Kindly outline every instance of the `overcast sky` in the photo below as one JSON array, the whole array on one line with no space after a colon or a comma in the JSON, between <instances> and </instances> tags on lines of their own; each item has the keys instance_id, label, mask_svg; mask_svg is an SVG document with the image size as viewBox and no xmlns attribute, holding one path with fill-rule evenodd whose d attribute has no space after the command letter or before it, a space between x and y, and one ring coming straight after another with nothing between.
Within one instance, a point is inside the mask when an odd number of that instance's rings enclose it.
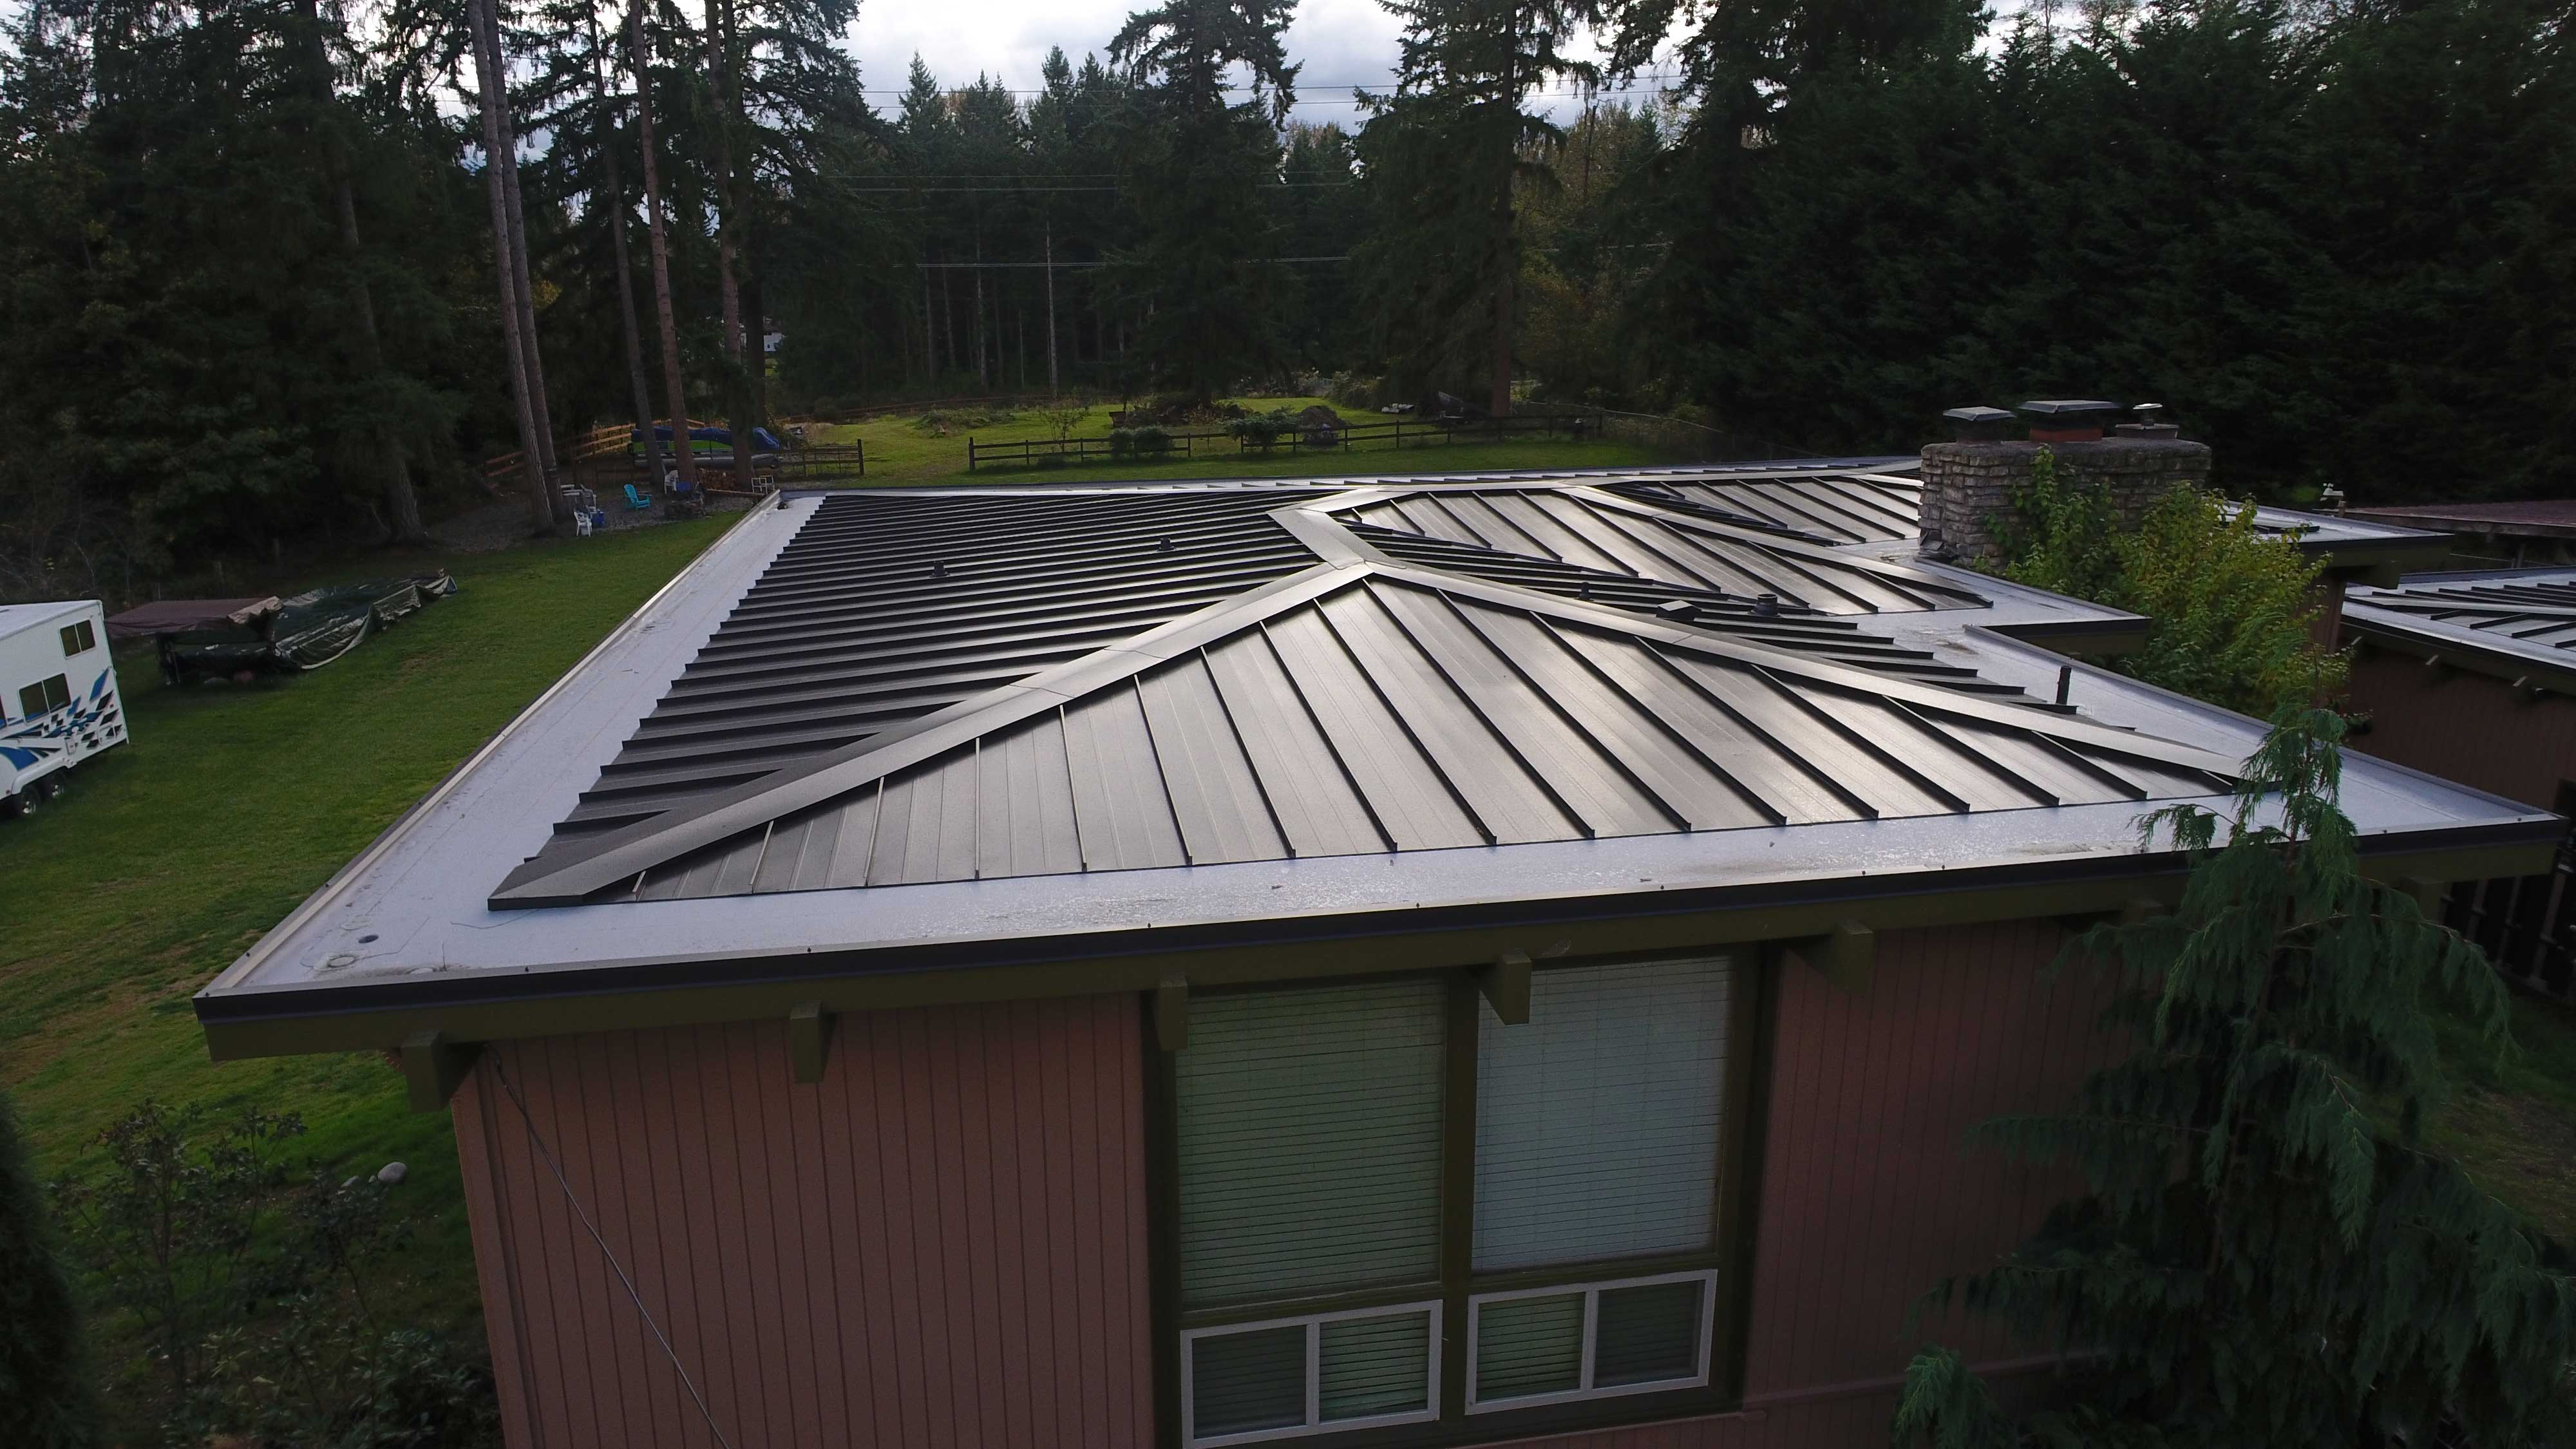
<instances>
[{"instance_id":1,"label":"overcast sky","mask_svg":"<svg viewBox=\"0 0 2576 1449\"><path fill-rule=\"evenodd\" d=\"M964 85L982 72L1017 90L1036 89L1042 62L1050 46L1061 46L1078 68L1086 52L1101 53L1139 0L862 0L859 18L848 38L875 109L890 114L905 83L911 58L917 51L944 86ZM1384 85L1396 57L1399 23L1374 0L1300 0L1285 40L1289 59L1301 63L1297 120L1356 122L1349 91L1354 84ZM1567 111L1580 103L1566 96L1547 107Z\"/></svg>"}]
</instances>

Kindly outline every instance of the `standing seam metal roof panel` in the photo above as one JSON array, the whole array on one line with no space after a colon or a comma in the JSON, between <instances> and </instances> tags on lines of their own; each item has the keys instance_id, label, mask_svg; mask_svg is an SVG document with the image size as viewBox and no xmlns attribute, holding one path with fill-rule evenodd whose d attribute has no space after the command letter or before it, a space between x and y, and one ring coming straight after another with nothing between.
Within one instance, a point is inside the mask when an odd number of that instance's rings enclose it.
<instances>
[{"instance_id":1,"label":"standing seam metal roof panel","mask_svg":"<svg viewBox=\"0 0 2576 1449\"><path fill-rule=\"evenodd\" d=\"M590 895L600 900L885 884L1354 852L1669 832L2207 795L2223 790L2229 764L2193 749L2036 711L1870 689L1869 678L1548 600L1517 608L1509 599L1361 568L1259 607L1214 641L1097 681L1071 702L1020 715L1004 700L992 728L803 813L735 836ZM872 860L849 848L873 816Z\"/></svg>"}]
</instances>

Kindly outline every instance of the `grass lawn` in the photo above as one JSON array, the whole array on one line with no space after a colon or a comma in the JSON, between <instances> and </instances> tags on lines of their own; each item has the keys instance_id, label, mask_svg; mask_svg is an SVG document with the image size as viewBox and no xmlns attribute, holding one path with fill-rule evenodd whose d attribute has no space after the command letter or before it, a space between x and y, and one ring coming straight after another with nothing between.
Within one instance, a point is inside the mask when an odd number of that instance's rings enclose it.
<instances>
[{"instance_id":1,"label":"grass lawn","mask_svg":"<svg viewBox=\"0 0 2576 1449\"><path fill-rule=\"evenodd\" d=\"M947 436L935 436L919 428L919 413L808 428L810 441L822 443L864 442L868 483L887 484L969 477L997 482L1096 482L1134 478L1281 477L1395 472L1634 466L1670 461L1636 446L1600 441L1524 439L1503 443L1372 445L1334 453L1218 454L1153 463L1107 463L1083 467L965 471L967 437L986 443L1052 440L1053 432L1034 413L1020 412L1006 422L949 425ZM1108 436L1110 403L1090 407L1070 436L1096 438ZM1301 397L1237 399L1248 409L1302 408L1325 399ZM1345 416L1367 417L1344 408Z\"/></svg>"},{"instance_id":2,"label":"grass lawn","mask_svg":"<svg viewBox=\"0 0 2576 1449\"><path fill-rule=\"evenodd\" d=\"M2464 1161L2481 1186L2562 1241L2576 1245L2576 1009L2518 994L2514 1003L2515 1050L2502 1063L2464 1020L2444 1016L2435 1023L2451 1079L2452 1101L2426 1119L2426 1145Z\"/></svg>"},{"instance_id":3,"label":"grass lawn","mask_svg":"<svg viewBox=\"0 0 2576 1449\"><path fill-rule=\"evenodd\" d=\"M303 899L719 534L732 516L474 556L381 555L331 571L353 578L450 564L462 590L318 673L244 687L163 688L149 651L124 651L118 662L132 740L81 766L65 796L31 819L0 822L0 1072L47 1176L76 1164L99 1128L145 1097L221 1110L249 1103L300 1113L309 1130L288 1152L356 1173L399 1158L412 1170L398 1195L418 1236L391 1274L398 1313L421 1326L459 1328L480 1317L448 1118L408 1112L399 1075L375 1056L342 1055L210 1065L190 1006L191 994Z\"/></svg>"}]
</instances>

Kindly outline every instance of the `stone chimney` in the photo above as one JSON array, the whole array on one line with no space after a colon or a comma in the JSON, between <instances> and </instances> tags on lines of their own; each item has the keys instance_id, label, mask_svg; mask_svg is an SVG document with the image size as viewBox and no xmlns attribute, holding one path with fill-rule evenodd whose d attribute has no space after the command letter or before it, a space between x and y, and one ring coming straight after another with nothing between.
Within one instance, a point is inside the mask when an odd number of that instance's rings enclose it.
<instances>
[{"instance_id":1,"label":"stone chimney","mask_svg":"<svg viewBox=\"0 0 2576 1449\"><path fill-rule=\"evenodd\" d=\"M2210 451L2206 445L2179 439L2178 426L2160 421L2161 406L2145 403L2132 411L2137 421L2114 424L2118 407L2107 401L2062 399L2025 402L2017 411L2025 421L2026 437L2007 438L2014 414L1981 405L1951 409L1943 414L1953 431L1953 441L1928 445L1921 452L1924 487L1921 553L1928 558L1982 565L1995 563L2016 493L2028 484L2034 460L2044 446L2055 454L2058 477L2067 483L2105 488L2123 524L2133 525L2146 510L2177 486L2208 484Z\"/></svg>"}]
</instances>

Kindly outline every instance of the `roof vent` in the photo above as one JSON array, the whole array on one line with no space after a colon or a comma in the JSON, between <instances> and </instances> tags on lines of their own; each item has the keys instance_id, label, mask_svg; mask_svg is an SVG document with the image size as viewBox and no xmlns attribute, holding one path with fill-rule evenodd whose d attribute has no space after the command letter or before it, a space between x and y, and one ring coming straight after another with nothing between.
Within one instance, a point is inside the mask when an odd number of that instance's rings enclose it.
<instances>
[{"instance_id":1,"label":"roof vent","mask_svg":"<svg viewBox=\"0 0 2576 1449\"><path fill-rule=\"evenodd\" d=\"M1953 441L1970 442L2003 441L2015 415L2006 410L1982 405L1973 405L1946 410L1942 415L1951 427Z\"/></svg>"},{"instance_id":2,"label":"roof vent","mask_svg":"<svg viewBox=\"0 0 2576 1449\"><path fill-rule=\"evenodd\" d=\"M2118 411L2116 403L2100 400L2057 399L2028 401L2020 405L2019 412L2030 420L2029 439L2038 442L2070 442L2099 440L2103 435L2106 423Z\"/></svg>"},{"instance_id":3,"label":"roof vent","mask_svg":"<svg viewBox=\"0 0 2576 1449\"><path fill-rule=\"evenodd\" d=\"M1767 617L1777 615L1779 611L1779 597L1773 593L1762 593L1757 598L1754 609L1755 615Z\"/></svg>"},{"instance_id":4,"label":"roof vent","mask_svg":"<svg viewBox=\"0 0 2576 1449\"><path fill-rule=\"evenodd\" d=\"M1658 604L1655 611L1658 617L1669 623L1690 623L1698 617L1699 605L1686 599L1671 599Z\"/></svg>"},{"instance_id":5,"label":"roof vent","mask_svg":"<svg viewBox=\"0 0 2576 1449\"><path fill-rule=\"evenodd\" d=\"M2178 425L2161 421L2162 404L2142 403L2131 408L2135 421L2117 424L2113 432L2122 437L2157 439L2176 439L2179 435Z\"/></svg>"},{"instance_id":6,"label":"roof vent","mask_svg":"<svg viewBox=\"0 0 2576 1449\"><path fill-rule=\"evenodd\" d=\"M948 567L944 560L934 560L931 565L931 577L945 577L948 571Z\"/></svg>"},{"instance_id":7,"label":"roof vent","mask_svg":"<svg viewBox=\"0 0 2576 1449\"><path fill-rule=\"evenodd\" d=\"M1158 552L1170 552L1175 550L1177 546L1174 540L1167 536L1159 540L1157 546Z\"/></svg>"}]
</instances>

